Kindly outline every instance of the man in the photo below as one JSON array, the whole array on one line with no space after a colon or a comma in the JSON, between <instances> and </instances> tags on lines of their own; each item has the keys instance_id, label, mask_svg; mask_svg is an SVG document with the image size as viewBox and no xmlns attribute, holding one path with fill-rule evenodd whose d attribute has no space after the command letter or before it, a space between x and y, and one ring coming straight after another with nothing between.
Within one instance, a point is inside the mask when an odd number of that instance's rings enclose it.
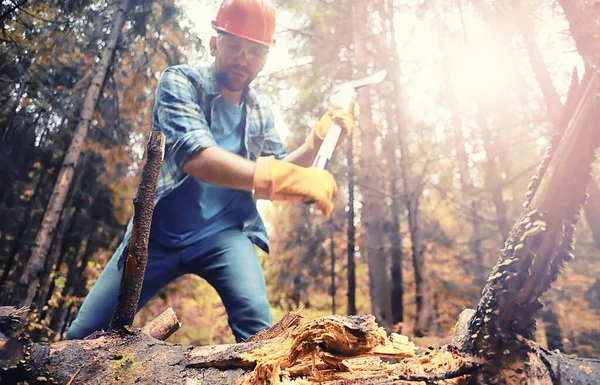
<instances>
[{"instance_id":1,"label":"man","mask_svg":"<svg viewBox=\"0 0 600 385\"><path fill-rule=\"evenodd\" d=\"M248 86L265 65L269 47L274 44L275 10L261 0L224 0L212 25L218 34L210 39L210 54L216 58L212 65L194 67L182 65L167 68L161 77L154 96L153 129L161 131L167 136L165 156L158 183L156 200L149 240L149 256L140 299L140 308L164 286L183 274L196 274L207 280L218 292L228 313L229 324L238 342L272 325L264 278L253 244L268 252L268 237L253 199L314 201L327 216L331 212L337 188L333 176L326 171L310 167L321 143L333 120L342 125L347 137L352 127L352 117L338 108L331 110L321 118L302 145L288 155L284 144L275 131L273 115L267 98ZM67 339L81 339L95 331L107 328L116 305L126 250L131 234L132 224L130 220L125 237L85 300L67 335Z\"/></svg>"}]
</instances>

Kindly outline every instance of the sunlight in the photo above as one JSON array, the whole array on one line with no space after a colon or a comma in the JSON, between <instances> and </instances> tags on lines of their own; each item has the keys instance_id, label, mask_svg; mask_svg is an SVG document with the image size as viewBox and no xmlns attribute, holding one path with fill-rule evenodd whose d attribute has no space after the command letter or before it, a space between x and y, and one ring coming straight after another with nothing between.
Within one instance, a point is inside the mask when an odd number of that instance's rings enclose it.
<instances>
[{"instance_id":1,"label":"sunlight","mask_svg":"<svg viewBox=\"0 0 600 385\"><path fill-rule=\"evenodd\" d=\"M453 86L457 95L461 99L478 99L482 97L489 96L501 92L511 80L511 73L513 70L512 60L508 55L500 50L498 46L492 43L485 46L474 47L469 45L462 44L454 49L455 58L450 64L450 73L451 79L449 79Z\"/></svg>"}]
</instances>

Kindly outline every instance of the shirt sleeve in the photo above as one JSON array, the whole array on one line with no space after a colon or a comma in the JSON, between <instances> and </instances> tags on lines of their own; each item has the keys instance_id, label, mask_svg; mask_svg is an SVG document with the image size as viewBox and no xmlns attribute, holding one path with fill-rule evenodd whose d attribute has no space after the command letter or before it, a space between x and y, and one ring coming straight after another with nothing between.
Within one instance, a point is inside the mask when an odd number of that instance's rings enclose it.
<instances>
[{"instance_id":1,"label":"shirt sleeve","mask_svg":"<svg viewBox=\"0 0 600 385\"><path fill-rule=\"evenodd\" d=\"M274 123L274 116L271 111L267 120L265 128L265 138L261 156L268 156L273 155L277 159L281 160L287 156L287 147L280 137L276 130Z\"/></svg>"},{"instance_id":2,"label":"shirt sleeve","mask_svg":"<svg viewBox=\"0 0 600 385\"><path fill-rule=\"evenodd\" d=\"M204 110L200 106L197 99L197 92L193 84L180 68L168 67L160 78L155 94L154 103L154 113L156 121L155 129L162 131L165 135L166 141L166 156L172 156L178 169L181 170L183 165L193 153L209 147L217 145L206 119Z\"/></svg>"}]
</instances>

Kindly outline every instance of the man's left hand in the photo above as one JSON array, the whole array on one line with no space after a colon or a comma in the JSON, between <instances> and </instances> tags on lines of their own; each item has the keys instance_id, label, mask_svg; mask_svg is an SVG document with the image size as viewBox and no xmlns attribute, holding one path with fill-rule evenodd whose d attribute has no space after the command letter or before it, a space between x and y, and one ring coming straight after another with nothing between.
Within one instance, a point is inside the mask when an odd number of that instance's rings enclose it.
<instances>
[{"instance_id":1,"label":"man's left hand","mask_svg":"<svg viewBox=\"0 0 600 385\"><path fill-rule=\"evenodd\" d=\"M350 136L352 131L354 120L353 113L353 105L350 109L351 112L346 112L339 106L330 110L321 117L321 118L315 125L306 139L306 143L311 150L318 149L330 128L333 122L337 123L342 129L342 133L336 145L336 148L344 141L346 137Z\"/></svg>"}]
</instances>

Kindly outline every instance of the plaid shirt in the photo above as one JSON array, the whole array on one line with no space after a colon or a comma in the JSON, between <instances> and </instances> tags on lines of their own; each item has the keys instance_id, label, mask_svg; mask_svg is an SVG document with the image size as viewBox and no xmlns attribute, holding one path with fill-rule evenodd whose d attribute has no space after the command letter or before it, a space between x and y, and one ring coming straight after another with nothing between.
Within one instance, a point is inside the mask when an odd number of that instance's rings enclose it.
<instances>
[{"instance_id":1,"label":"plaid shirt","mask_svg":"<svg viewBox=\"0 0 600 385\"><path fill-rule=\"evenodd\" d=\"M182 167L191 154L211 146L217 146L212 133L211 116L214 116L215 100L220 97L220 90L216 79L214 65L200 66L177 65L167 68L161 76L154 97L153 118L152 131L163 131L166 137L166 151L157 186L156 203L181 184L189 176L182 171ZM260 156L274 155L278 159L284 158L287 153L286 147L274 128L274 119L270 102L266 96L250 88L245 97L245 121L244 140L246 157L251 160L256 160ZM254 207L255 214L243 224L243 232L260 248L268 253L268 237L262 220ZM115 252L123 258L132 232L133 218L129 222L124 239Z\"/></svg>"}]
</instances>

